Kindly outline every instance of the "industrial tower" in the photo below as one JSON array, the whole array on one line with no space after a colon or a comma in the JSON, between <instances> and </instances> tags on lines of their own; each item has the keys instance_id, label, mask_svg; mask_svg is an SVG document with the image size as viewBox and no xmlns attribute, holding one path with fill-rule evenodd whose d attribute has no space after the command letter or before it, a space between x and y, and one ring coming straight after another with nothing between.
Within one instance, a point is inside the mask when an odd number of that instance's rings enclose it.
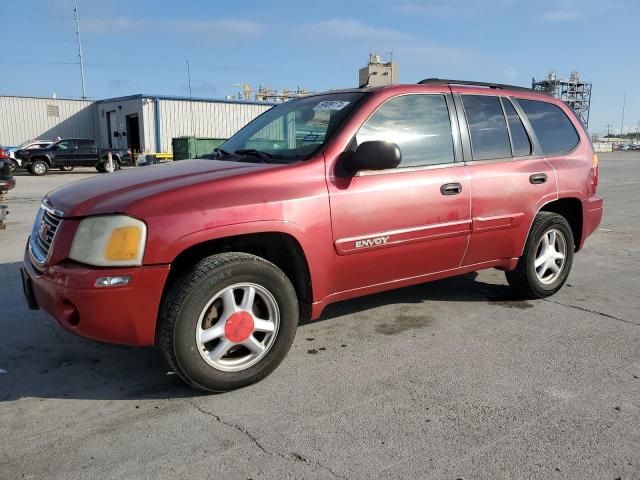
<instances>
[{"instance_id":1,"label":"industrial tower","mask_svg":"<svg viewBox=\"0 0 640 480\"><path fill-rule=\"evenodd\" d=\"M532 88L535 90L545 92L563 101L572 108L585 125L588 127L592 84L582 81L578 72L576 71L571 72L569 79L558 78L557 73L551 70L546 79L540 80L532 79Z\"/></svg>"}]
</instances>

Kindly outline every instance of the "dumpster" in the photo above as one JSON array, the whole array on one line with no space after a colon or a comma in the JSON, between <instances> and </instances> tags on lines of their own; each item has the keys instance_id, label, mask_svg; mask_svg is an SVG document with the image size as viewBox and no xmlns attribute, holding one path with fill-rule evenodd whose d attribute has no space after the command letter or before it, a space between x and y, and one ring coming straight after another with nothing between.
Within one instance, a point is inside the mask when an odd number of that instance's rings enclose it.
<instances>
[{"instance_id":1,"label":"dumpster","mask_svg":"<svg viewBox=\"0 0 640 480\"><path fill-rule=\"evenodd\" d=\"M216 148L226 141L226 139L214 138L208 138L188 136L184 136L180 137L172 138L173 159L174 161L199 157L211 153Z\"/></svg>"}]
</instances>

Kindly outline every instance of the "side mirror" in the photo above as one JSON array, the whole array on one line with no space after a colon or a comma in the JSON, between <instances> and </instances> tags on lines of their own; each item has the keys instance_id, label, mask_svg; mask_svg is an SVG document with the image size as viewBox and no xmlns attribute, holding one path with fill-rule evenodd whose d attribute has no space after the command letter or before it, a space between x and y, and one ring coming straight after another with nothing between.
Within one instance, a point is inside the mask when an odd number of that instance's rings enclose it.
<instances>
[{"instance_id":1,"label":"side mirror","mask_svg":"<svg viewBox=\"0 0 640 480\"><path fill-rule=\"evenodd\" d=\"M343 166L346 171L353 173L364 170L381 170L395 168L401 163L401 150L397 144L390 142L376 140L364 142L357 147L356 151L345 157L343 162Z\"/></svg>"}]
</instances>

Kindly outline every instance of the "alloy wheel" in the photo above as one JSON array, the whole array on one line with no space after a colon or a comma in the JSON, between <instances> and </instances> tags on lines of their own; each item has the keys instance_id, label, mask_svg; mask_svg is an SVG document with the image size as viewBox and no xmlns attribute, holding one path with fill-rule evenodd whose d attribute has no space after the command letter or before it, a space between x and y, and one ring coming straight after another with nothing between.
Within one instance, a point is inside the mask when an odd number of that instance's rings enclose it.
<instances>
[{"instance_id":1,"label":"alloy wheel","mask_svg":"<svg viewBox=\"0 0 640 480\"><path fill-rule=\"evenodd\" d=\"M550 229L543 234L538 244L534 264L537 278L542 284L549 285L556 281L561 274L564 268L567 252L567 246L565 237L563 233L557 229Z\"/></svg>"},{"instance_id":2,"label":"alloy wheel","mask_svg":"<svg viewBox=\"0 0 640 480\"><path fill-rule=\"evenodd\" d=\"M278 331L280 320L278 305L272 294L265 288L257 284L249 283L236 283L225 288L213 296L205 306L201 313L196 326L195 339L200 354L206 363L219 370L229 372L245 370L260 361L267 353L275 341Z\"/></svg>"}]
</instances>

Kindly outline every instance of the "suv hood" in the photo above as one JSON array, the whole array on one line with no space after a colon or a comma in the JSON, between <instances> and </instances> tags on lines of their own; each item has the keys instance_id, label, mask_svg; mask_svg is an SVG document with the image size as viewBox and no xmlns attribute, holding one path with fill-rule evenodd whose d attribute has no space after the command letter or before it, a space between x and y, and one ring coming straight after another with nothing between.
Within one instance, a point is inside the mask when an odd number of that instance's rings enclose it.
<instances>
[{"instance_id":1,"label":"suv hood","mask_svg":"<svg viewBox=\"0 0 640 480\"><path fill-rule=\"evenodd\" d=\"M144 199L163 194L174 193L179 195L180 190L196 185L211 182L223 178L241 175L249 172L277 167L282 165L247 163L197 159L140 167L110 174L102 174L55 190L48 194L47 198L54 207L64 212L64 217L76 217L99 214L116 213L126 213L129 206Z\"/></svg>"}]
</instances>

